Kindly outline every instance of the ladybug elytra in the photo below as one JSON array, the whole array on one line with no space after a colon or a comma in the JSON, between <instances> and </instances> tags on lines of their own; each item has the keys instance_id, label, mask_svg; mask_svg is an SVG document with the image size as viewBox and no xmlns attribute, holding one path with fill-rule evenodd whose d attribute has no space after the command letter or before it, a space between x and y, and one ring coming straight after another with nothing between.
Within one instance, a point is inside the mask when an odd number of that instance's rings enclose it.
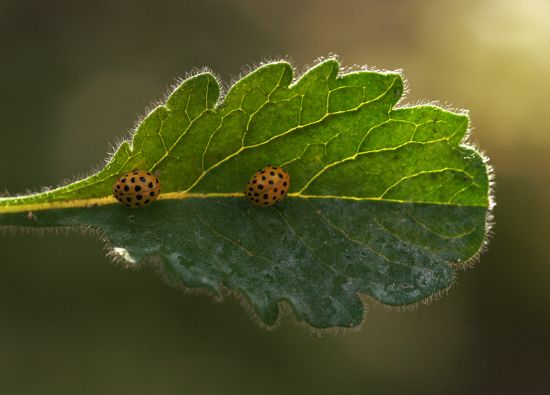
<instances>
[{"instance_id":1,"label":"ladybug elytra","mask_svg":"<svg viewBox=\"0 0 550 395\"><path fill-rule=\"evenodd\" d=\"M290 176L283 168L269 165L255 173L248 183L245 191L245 195L252 204L260 206L270 206L281 200L286 196L290 183Z\"/></svg>"},{"instance_id":2,"label":"ladybug elytra","mask_svg":"<svg viewBox=\"0 0 550 395\"><path fill-rule=\"evenodd\" d=\"M137 208L149 205L157 198L160 192L160 183L158 177L150 172L135 169L132 171L123 175L117 180L113 186L113 195L118 201L128 207Z\"/></svg>"}]
</instances>

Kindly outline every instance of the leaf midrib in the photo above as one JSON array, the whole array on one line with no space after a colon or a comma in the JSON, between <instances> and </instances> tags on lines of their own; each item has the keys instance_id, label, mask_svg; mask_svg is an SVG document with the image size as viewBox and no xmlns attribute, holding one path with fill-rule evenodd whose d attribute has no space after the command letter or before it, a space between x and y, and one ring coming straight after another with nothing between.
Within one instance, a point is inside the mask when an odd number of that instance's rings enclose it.
<instances>
[{"instance_id":1,"label":"leaf midrib","mask_svg":"<svg viewBox=\"0 0 550 395\"><path fill-rule=\"evenodd\" d=\"M88 208L116 204L120 204L116 199L111 196L96 198L78 199L59 201L0 206L0 214L41 211L54 209L73 208ZM294 199L325 199L372 202L383 202L399 204L408 204L431 205L469 208L474 207L487 208L488 204L461 204L446 202L405 200L370 197L338 196L339 195L309 195L296 192L287 194L287 198ZM216 193L167 192L159 195L158 200L210 199L231 198L235 198L244 199L243 192ZM7 200L11 200L15 198L0 199L0 204Z\"/></svg>"}]
</instances>

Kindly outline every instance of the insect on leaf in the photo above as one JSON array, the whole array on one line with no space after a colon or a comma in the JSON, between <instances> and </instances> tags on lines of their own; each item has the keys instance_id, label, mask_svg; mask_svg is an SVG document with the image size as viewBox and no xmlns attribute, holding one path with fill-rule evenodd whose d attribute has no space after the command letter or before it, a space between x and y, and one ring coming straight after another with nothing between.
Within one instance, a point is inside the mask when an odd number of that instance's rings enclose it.
<instances>
[{"instance_id":1,"label":"insect on leaf","mask_svg":"<svg viewBox=\"0 0 550 395\"><path fill-rule=\"evenodd\" d=\"M297 319L317 328L358 326L364 318L363 294L386 305L398 306L416 303L447 289L452 283L457 269L475 257L484 243L491 200L488 168L481 154L463 142L470 122L467 114L451 112L432 105L397 108L403 89L403 81L398 73L365 71L339 73L339 63L331 58L314 66L297 79L287 62L272 62L259 67L235 83L221 99L219 82L208 71L184 80L172 93L164 104L153 109L137 128L131 141L123 142L103 170L77 182L42 193L0 199L0 225L28 227L93 227L105 235L114 254L131 266L140 266L150 258L156 258L173 284L208 290L218 296L231 289L242 296L265 325L276 324L282 302L289 305ZM161 196L150 207L132 210L118 203L111 195L112 185L123 173L137 168L158 175L162 184ZM267 208L250 205L242 192L252 174L268 164L286 169L292 178L287 198Z\"/></svg>"}]
</instances>

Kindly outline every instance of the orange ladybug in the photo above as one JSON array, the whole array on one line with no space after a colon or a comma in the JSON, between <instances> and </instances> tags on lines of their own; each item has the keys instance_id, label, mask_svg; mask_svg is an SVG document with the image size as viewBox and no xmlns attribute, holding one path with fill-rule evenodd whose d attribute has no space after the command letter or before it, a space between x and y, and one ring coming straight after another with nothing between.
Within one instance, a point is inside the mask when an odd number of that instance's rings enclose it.
<instances>
[{"instance_id":1,"label":"orange ladybug","mask_svg":"<svg viewBox=\"0 0 550 395\"><path fill-rule=\"evenodd\" d=\"M269 165L255 173L248 183L245 191L245 195L252 204L260 206L270 206L282 200L287 194L290 183L290 176L287 171L279 167Z\"/></svg>"},{"instance_id":2,"label":"orange ladybug","mask_svg":"<svg viewBox=\"0 0 550 395\"><path fill-rule=\"evenodd\" d=\"M160 183L158 177L155 175L145 171L134 169L133 171L123 175L113 184L113 195L118 201L128 207L137 208L149 205L157 198L160 192Z\"/></svg>"}]
</instances>

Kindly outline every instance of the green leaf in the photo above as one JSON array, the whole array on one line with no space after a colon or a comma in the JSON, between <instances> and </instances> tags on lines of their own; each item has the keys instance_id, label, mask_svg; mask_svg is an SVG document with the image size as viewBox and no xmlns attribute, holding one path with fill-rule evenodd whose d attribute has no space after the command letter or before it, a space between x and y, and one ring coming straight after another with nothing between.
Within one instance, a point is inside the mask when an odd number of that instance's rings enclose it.
<instances>
[{"instance_id":1,"label":"green leaf","mask_svg":"<svg viewBox=\"0 0 550 395\"><path fill-rule=\"evenodd\" d=\"M467 115L450 112L432 105L396 108L404 87L400 74L364 71L339 74L339 63L331 58L310 69L294 82L292 67L284 61L263 65L234 84L221 101L219 84L211 73L202 73L181 82L164 104L152 110L137 128L131 142L123 142L103 170L83 180L42 193L0 199L0 225L34 227L92 227L107 237L113 253L133 267L151 258L160 264L173 284L205 289L216 295L235 290L246 299L263 323L273 325L279 316L280 301L289 304L297 318L316 328L357 326L363 321L364 309L360 295L365 294L387 305L405 305L421 301L451 286L457 269L479 253L487 231L486 220L490 207L489 177L484 158L474 149L463 144L469 121ZM111 196L111 186L120 174L135 168L158 172L163 189L158 201L147 209L131 210L119 204ZM279 204L265 209L249 205L242 192L251 174L268 163L284 167L291 175L290 195Z\"/></svg>"}]
</instances>

